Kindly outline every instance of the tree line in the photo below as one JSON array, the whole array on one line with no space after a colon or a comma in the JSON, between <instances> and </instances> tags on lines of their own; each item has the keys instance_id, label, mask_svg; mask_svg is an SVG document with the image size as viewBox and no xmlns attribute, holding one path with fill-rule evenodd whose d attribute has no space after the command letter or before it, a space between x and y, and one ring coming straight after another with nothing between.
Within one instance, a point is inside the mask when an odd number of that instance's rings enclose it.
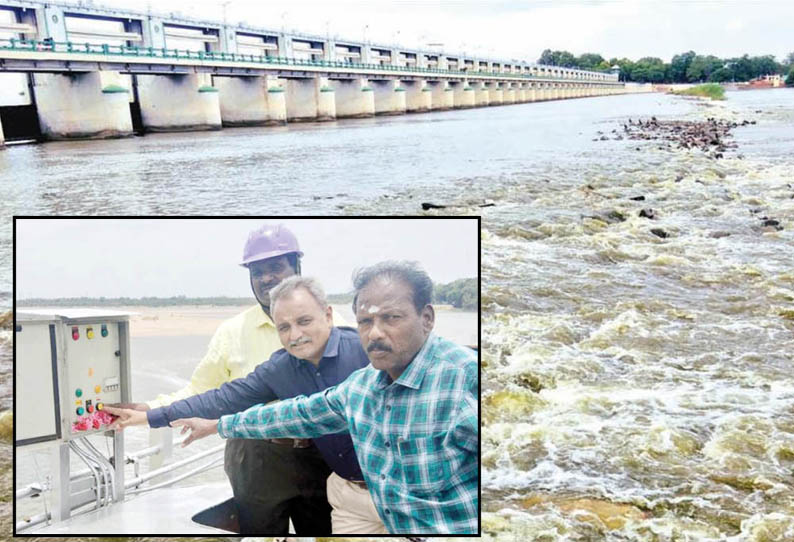
<instances>
[{"instance_id":1,"label":"tree line","mask_svg":"<svg viewBox=\"0 0 794 542\"><path fill-rule=\"evenodd\" d=\"M207 305L222 306L240 306L254 303L252 297L227 297L223 296L201 297L181 296L161 297L80 297L49 299L45 298L29 298L16 301L19 307L45 306L50 307L105 307L136 306L159 307ZM465 310L477 310L479 305L478 290L478 281L474 278L457 280L447 284L434 284L433 302L440 304L449 304L457 308ZM332 294L327 296L329 303L338 304L352 304L353 292L339 294Z\"/></svg>"},{"instance_id":2,"label":"tree line","mask_svg":"<svg viewBox=\"0 0 794 542\"><path fill-rule=\"evenodd\" d=\"M553 51L546 48L537 62L543 64L594 71L607 71L616 65L620 67L620 80L625 82L654 83L744 82L764 75L787 74L786 84L794 86L794 52L788 54L782 62L778 62L774 55L752 56L745 55L733 58L720 58L713 55L701 55L691 51L675 55L669 63L655 57L645 57L635 61L625 58L612 58L607 60L599 54L587 53L577 56L567 51Z\"/></svg>"}]
</instances>

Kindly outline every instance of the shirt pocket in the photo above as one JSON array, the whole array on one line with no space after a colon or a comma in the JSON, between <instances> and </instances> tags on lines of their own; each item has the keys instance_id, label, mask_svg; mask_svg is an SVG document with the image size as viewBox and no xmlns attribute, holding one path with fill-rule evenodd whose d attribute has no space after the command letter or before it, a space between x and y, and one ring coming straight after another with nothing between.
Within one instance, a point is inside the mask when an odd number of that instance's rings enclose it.
<instances>
[{"instance_id":1,"label":"shirt pocket","mask_svg":"<svg viewBox=\"0 0 794 542\"><path fill-rule=\"evenodd\" d=\"M452 468L448 447L444 445L445 435L421 437L399 442L400 461L403 481L409 493L418 496L429 496L440 495L450 481L452 473Z\"/></svg>"}]
</instances>

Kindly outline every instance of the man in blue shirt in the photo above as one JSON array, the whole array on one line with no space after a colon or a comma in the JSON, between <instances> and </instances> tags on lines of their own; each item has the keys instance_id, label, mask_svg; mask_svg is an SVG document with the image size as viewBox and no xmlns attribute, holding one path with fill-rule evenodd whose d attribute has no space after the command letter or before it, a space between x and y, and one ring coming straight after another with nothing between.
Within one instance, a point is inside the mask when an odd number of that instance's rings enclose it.
<instances>
[{"instance_id":1,"label":"man in blue shirt","mask_svg":"<svg viewBox=\"0 0 794 542\"><path fill-rule=\"evenodd\" d=\"M382 520L391 533L416 534L444 533L478 534L479 436L478 405L478 363L474 351L433 335L432 282L425 272L412 262L383 262L354 274L355 297L353 304L362 345L366 350L372 365L355 372L339 385L308 397L299 397L273 405L259 405L238 414L224 416L218 421L192 419L174 422L192 429L191 438L200 438L216 431L225 438L317 437L346 430L350 432L367 486Z\"/></svg>"},{"instance_id":2,"label":"man in blue shirt","mask_svg":"<svg viewBox=\"0 0 794 542\"><path fill-rule=\"evenodd\" d=\"M292 276L271 291L274 321L281 342L285 348L274 353L268 361L260 364L247 376L223 384L218 388L146 412L106 407L108 412L119 416L118 427L148 423L151 428L163 427L180 418L194 417L214 419L244 410L254 405L319 392L344 381L352 372L367 365L369 361L355 329L332 326L332 311L318 282L310 278ZM311 439L323 458L333 471L332 477L337 485L332 487L329 478L329 490L342 485L349 486L353 497L344 494L330 503L335 506L331 516L335 533L386 534L367 492L349 433L342 431ZM349 521L363 515L365 527ZM350 502L358 502L358 509L350 510ZM343 519L341 527L336 519L340 515ZM246 533L251 534L280 534L276 533ZM191 443L190 437L182 445ZM372 513L366 515L368 505ZM308 441L300 445L310 446Z\"/></svg>"}]
</instances>

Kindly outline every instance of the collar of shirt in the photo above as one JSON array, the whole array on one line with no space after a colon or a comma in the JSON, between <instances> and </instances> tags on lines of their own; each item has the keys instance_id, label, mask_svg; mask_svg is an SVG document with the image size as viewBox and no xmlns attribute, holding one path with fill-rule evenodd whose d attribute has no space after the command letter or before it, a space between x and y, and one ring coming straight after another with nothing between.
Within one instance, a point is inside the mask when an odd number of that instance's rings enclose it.
<instances>
[{"instance_id":1,"label":"collar of shirt","mask_svg":"<svg viewBox=\"0 0 794 542\"><path fill-rule=\"evenodd\" d=\"M326 359L339 357L338 356L340 337L340 330L335 326L333 326L328 340L326 343L322 358L319 363ZM314 368L314 364L306 360L301 359L289 354L290 359L295 363L299 365L307 363Z\"/></svg>"},{"instance_id":2,"label":"collar of shirt","mask_svg":"<svg viewBox=\"0 0 794 542\"><path fill-rule=\"evenodd\" d=\"M435 335L431 333L428 337L423 345L397 380L393 381L386 371L379 371L376 381L376 386L381 389L384 389L393 383L399 385L410 388L419 389L426 373L432 357L432 345L435 341Z\"/></svg>"},{"instance_id":3,"label":"collar of shirt","mask_svg":"<svg viewBox=\"0 0 794 542\"><path fill-rule=\"evenodd\" d=\"M254 326L255 327L269 326L275 329L275 325L273 321L262 308L261 305L256 305L258 306L253 307L249 315Z\"/></svg>"}]
</instances>

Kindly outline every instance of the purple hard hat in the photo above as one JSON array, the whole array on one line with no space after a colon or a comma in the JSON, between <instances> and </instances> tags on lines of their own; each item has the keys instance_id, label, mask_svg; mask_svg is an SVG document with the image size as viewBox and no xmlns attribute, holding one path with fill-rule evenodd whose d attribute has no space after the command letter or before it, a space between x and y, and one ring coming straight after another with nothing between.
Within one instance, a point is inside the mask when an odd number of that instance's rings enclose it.
<instances>
[{"instance_id":1,"label":"purple hard hat","mask_svg":"<svg viewBox=\"0 0 794 542\"><path fill-rule=\"evenodd\" d=\"M295 253L300 257L304 256L301 252L296 238L291 231L281 224L275 225L265 225L249 233L249 236L244 249L243 260L240 265L246 267L253 262L275 257L290 253Z\"/></svg>"}]
</instances>

